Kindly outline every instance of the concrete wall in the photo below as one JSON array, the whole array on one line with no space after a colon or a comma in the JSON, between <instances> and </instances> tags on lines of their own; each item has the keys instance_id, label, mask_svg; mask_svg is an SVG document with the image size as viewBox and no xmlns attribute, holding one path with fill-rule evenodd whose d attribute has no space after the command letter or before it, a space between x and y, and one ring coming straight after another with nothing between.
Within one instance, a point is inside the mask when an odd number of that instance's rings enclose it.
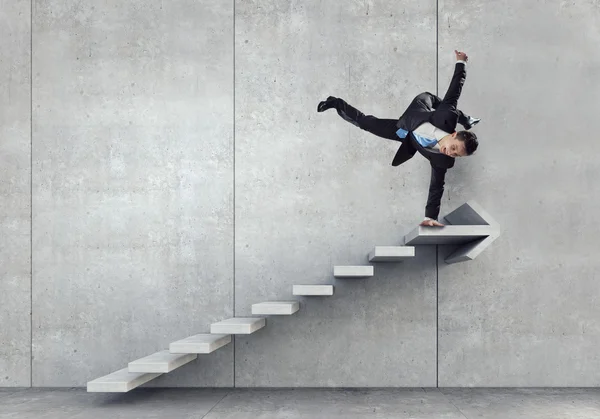
<instances>
[{"instance_id":1,"label":"concrete wall","mask_svg":"<svg viewBox=\"0 0 600 419\"><path fill-rule=\"evenodd\" d=\"M600 359L597 349L600 345L600 306L598 296L600 273L599 243L600 227L595 221L600 199L596 192L600 166L596 151L598 139L593 131L600 109L600 53L600 4L590 0L578 2L534 1L524 3L440 0L440 90L444 89L450 73L451 50L457 46L470 52L471 57L462 106L484 118L477 130L482 145L476 156L457 165L448 180L451 189L445 202L446 207L455 207L471 197L492 213L503 228L503 235L473 263L439 267L439 386L600 386Z\"/></svg>"},{"instance_id":2,"label":"concrete wall","mask_svg":"<svg viewBox=\"0 0 600 419\"><path fill-rule=\"evenodd\" d=\"M292 284L332 283L333 264L364 264L373 245L397 245L406 229L422 217L429 169L416 160L398 170L389 165L399 143L369 135L344 121L333 111L317 115L316 104L330 95L342 97L365 112L396 119L417 92L435 87L435 1L414 2L399 10L394 1L370 2L292 2L285 0L237 2L236 19L236 314L249 314L252 302L290 296ZM254 336L236 338L236 386L436 386L435 249L420 249L417 258L409 263L381 268L373 279L338 281L334 298L309 300L294 319L269 319L269 327ZM405 27L405 20L420 22L418 27Z\"/></svg>"},{"instance_id":3,"label":"concrete wall","mask_svg":"<svg viewBox=\"0 0 600 419\"><path fill-rule=\"evenodd\" d=\"M125 366L127 362L166 347L173 340L208 330L209 323L234 315L249 315L252 302L290 298L293 283L332 283L333 264L362 264L373 245L393 245L422 218L430 169L419 155L398 169L389 165L399 144L364 133L331 112L316 114L316 103L330 95L341 96L368 114L396 119L417 92L445 90L451 73L455 47L471 55L461 107L484 120L475 130L482 143L476 156L461 160L448 174L442 214L474 198L503 226L502 236L474 262L445 266L442 262L446 249L419 247L414 261L378 267L374 279L337 281L335 297L306 300L297 316L268 320L268 327L151 384L162 386L598 386L598 273L594 185L599 172L590 125L598 112L600 17L597 2L480 2L448 0L401 3L390 0L337 2L275 0L267 1L92 2L70 1L32 2L13 2L0 8L0 90L0 229L0 386L76 386ZM33 84L29 79L29 18L33 19ZM33 243L33 274L30 270L30 239ZM31 156L33 189L29 189ZM33 137L29 136L31 105Z\"/></svg>"},{"instance_id":4,"label":"concrete wall","mask_svg":"<svg viewBox=\"0 0 600 419\"><path fill-rule=\"evenodd\" d=\"M90 1L38 2L34 15L34 86L33 260L33 386L82 386L86 381L123 367L127 362L166 347L169 342L209 329L210 323L233 314L233 84L232 5L191 0L174 2L98 2ZM233 386L233 351L231 346L156 382L160 385Z\"/></svg>"},{"instance_id":5,"label":"concrete wall","mask_svg":"<svg viewBox=\"0 0 600 419\"><path fill-rule=\"evenodd\" d=\"M31 103L30 99L31 79L30 75L31 61L30 51L31 29L30 22L31 10L29 1L0 2L0 387L26 387L30 385L31 369L31 323L30 319L31 275L31 194L30 180L31 160Z\"/></svg>"}]
</instances>

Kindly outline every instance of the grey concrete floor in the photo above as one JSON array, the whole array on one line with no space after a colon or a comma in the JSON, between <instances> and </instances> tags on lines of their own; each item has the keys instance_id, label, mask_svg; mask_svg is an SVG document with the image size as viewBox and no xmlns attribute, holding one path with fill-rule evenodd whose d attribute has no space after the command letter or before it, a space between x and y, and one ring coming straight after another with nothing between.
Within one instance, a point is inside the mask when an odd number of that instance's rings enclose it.
<instances>
[{"instance_id":1,"label":"grey concrete floor","mask_svg":"<svg viewBox=\"0 0 600 419\"><path fill-rule=\"evenodd\" d=\"M468 419L479 418L502 419L551 419L556 418L585 419L600 418L600 389L493 389L378 389L352 390L294 389L274 390L180 389L153 389L140 389L126 395L89 394L82 389L51 389L0 390L0 418L74 418L203 418L207 419L226 418L230 419L261 418L424 418Z\"/></svg>"}]
</instances>

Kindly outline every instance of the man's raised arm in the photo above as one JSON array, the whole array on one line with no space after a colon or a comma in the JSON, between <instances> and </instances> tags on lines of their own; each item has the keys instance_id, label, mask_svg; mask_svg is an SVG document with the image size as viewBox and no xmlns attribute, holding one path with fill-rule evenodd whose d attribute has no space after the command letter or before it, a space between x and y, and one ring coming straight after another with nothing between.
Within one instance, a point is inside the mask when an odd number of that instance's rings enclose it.
<instances>
[{"instance_id":1,"label":"man's raised arm","mask_svg":"<svg viewBox=\"0 0 600 419\"><path fill-rule=\"evenodd\" d=\"M466 63L468 60L468 56L463 52L455 51L456 57L457 60L454 73L448 89L439 107L445 107L456 108L466 77Z\"/></svg>"}]
</instances>

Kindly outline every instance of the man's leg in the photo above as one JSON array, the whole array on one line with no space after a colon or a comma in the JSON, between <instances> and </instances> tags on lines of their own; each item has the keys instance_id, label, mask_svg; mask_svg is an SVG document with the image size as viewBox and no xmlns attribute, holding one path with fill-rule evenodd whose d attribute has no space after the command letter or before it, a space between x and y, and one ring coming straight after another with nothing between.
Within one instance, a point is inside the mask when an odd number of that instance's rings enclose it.
<instances>
[{"instance_id":1,"label":"man's leg","mask_svg":"<svg viewBox=\"0 0 600 419\"><path fill-rule=\"evenodd\" d=\"M458 123L462 125L466 130L470 130L473 126L480 122L480 119L478 119L465 115L462 111L457 109L458 117Z\"/></svg>"},{"instance_id":2,"label":"man's leg","mask_svg":"<svg viewBox=\"0 0 600 419\"><path fill-rule=\"evenodd\" d=\"M473 118L463 113L460 109L456 109L458 116L458 123L462 125L467 130L471 129L475 125L481 120L479 119ZM435 110L442 100L437 96L426 92L416 97L423 96L424 99L430 99L432 103L432 106Z\"/></svg>"},{"instance_id":3,"label":"man's leg","mask_svg":"<svg viewBox=\"0 0 600 419\"><path fill-rule=\"evenodd\" d=\"M380 137L393 140L400 141L400 138L396 135L397 127L396 128L397 119L380 119L370 115L365 115L360 111L339 98L330 97L325 101L320 103L318 107L319 113L331 108L335 108L340 116L345 120L362 129Z\"/></svg>"}]
</instances>

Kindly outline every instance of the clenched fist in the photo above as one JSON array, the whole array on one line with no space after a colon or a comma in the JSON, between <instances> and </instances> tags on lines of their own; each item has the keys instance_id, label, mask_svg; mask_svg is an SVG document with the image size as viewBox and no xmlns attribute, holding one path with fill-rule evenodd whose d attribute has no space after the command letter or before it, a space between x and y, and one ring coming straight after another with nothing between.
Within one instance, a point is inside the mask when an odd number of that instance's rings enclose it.
<instances>
[{"instance_id":1,"label":"clenched fist","mask_svg":"<svg viewBox=\"0 0 600 419\"><path fill-rule=\"evenodd\" d=\"M468 61L468 57L466 53L465 52L461 52L457 50L455 50L456 58L457 61L463 61L467 62Z\"/></svg>"}]
</instances>

